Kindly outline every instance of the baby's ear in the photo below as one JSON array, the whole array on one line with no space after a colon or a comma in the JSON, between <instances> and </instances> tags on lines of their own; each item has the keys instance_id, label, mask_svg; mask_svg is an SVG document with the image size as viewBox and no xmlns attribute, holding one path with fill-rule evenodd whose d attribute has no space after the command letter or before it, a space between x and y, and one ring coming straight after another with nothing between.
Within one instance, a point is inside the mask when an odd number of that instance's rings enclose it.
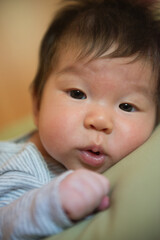
<instances>
[{"instance_id":1,"label":"baby's ear","mask_svg":"<svg viewBox=\"0 0 160 240\"><path fill-rule=\"evenodd\" d=\"M34 122L37 127L38 127L39 115L39 102L37 96L33 95L32 96L32 107Z\"/></svg>"}]
</instances>

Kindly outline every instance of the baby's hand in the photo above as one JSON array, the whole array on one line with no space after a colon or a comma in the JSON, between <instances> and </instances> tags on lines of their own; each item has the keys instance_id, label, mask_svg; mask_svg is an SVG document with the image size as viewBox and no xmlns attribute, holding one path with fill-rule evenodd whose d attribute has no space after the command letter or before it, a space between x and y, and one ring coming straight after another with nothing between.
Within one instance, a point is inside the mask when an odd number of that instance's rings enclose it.
<instances>
[{"instance_id":1,"label":"baby's hand","mask_svg":"<svg viewBox=\"0 0 160 240\"><path fill-rule=\"evenodd\" d=\"M80 170L76 170L65 178L61 183L60 186L60 197L63 209L71 220L79 220L84 217L90 214L95 210L102 210L106 209L109 205L109 197L108 199L107 194L109 191L109 183L107 179L103 176L95 172L84 169L78 169Z\"/></svg>"}]
</instances>

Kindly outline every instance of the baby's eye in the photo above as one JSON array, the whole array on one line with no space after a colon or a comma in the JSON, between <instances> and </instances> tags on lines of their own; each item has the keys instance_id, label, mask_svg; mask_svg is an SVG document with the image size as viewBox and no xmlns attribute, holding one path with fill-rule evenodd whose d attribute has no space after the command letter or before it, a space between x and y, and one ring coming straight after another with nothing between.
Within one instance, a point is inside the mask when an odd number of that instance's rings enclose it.
<instances>
[{"instance_id":1,"label":"baby's eye","mask_svg":"<svg viewBox=\"0 0 160 240\"><path fill-rule=\"evenodd\" d=\"M85 93L80 90L75 90L77 89L68 91L68 93L72 98L77 99L86 99L87 97Z\"/></svg>"},{"instance_id":2,"label":"baby's eye","mask_svg":"<svg viewBox=\"0 0 160 240\"><path fill-rule=\"evenodd\" d=\"M127 103L123 103L119 105L119 108L124 111L129 112L135 112L136 110L136 108L132 105Z\"/></svg>"}]
</instances>

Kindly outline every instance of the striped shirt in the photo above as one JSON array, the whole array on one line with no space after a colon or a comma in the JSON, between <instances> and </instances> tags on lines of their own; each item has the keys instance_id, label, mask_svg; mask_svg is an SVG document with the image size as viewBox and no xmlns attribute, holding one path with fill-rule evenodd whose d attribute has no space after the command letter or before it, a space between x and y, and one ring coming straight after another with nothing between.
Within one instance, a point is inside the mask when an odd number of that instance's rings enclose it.
<instances>
[{"instance_id":1,"label":"striped shirt","mask_svg":"<svg viewBox=\"0 0 160 240\"><path fill-rule=\"evenodd\" d=\"M47 161L43 157L34 144L23 142L0 142L0 240L28 240L37 239L59 233L66 228L72 226L72 222L68 218L61 207L58 191L59 183L72 171L68 171L59 164L47 164Z\"/></svg>"}]
</instances>

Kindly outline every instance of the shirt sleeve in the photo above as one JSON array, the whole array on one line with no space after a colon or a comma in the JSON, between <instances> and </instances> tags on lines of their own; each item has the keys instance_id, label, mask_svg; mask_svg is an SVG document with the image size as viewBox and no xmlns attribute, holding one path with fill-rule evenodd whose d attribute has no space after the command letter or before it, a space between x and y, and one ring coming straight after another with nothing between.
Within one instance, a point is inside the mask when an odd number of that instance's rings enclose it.
<instances>
[{"instance_id":1,"label":"shirt sleeve","mask_svg":"<svg viewBox=\"0 0 160 240\"><path fill-rule=\"evenodd\" d=\"M65 228L72 226L72 222L68 218L62 208L59 196L59 184L66 176L73 171L66 171L57 177L56 170L53 178L51 178L49 169L42 156L34 145L29 143L21 144L17 144L10 142L2 142L0 145L0 239L11 240L28 240L37 239L59 233Z\"/></svg>"},{"instance_id":2,"label":"shirt sleeve","mask_svg":"<svg viewBox=\"0 0 160 240\"><path fill-rule=\"evenodd\" d=\"M8 204L0 207L0 239L11 240L28 240L37 239L59 233L64 229L73 225L73 224L68 218L62 209L59 197L59 185L62 180L73 171L67 171L54 179L50 182L39 188L33 189L25 193L20 197ZM7 195L7 189L6 192Z\"/></svg>"}]
</instances>

